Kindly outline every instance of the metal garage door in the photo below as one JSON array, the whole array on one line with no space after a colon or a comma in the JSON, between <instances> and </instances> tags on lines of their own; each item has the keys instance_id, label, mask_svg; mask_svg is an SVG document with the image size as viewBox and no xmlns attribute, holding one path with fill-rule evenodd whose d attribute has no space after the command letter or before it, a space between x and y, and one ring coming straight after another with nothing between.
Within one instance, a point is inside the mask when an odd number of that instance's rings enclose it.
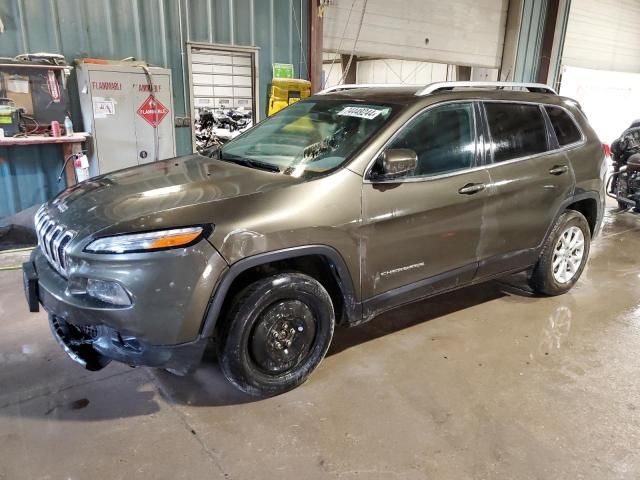
<instances>
[{"instance_id":1,"label":"metal garage door","mask_svg":"<svg viewBox=\"0 0 640 480\"><path fill-rule=\"evenodd\" d=\"M567 29L562 63L569 66L624 72L640 72L640 0L572 0Z\"/></svg>"},{"instance_id":2,"label":"metal garage door","mask_svg":"<svg viewBox=\"0 0 640 480\"><path fill-rule=\"evenodd\" d=\"M334 0L324 9L323 46L325 51L349 54L352 50L362 17L362 26L355 50L355 55L387 58L410 59L449 64L495 68L500 67L507 13L508 0L355 0ZM366 2L364 18L361 13Z\"/></svg>"},{"instance_id":3,"label":"metal garage door","mask_svg":"<svg viewBox=\"0 0 640 480\"><path fill-rule=\"evenodd\" d=\"M196 110L203 108L216 109L228 109L243 108L253 112L255 119L255 100L254 96L255 86L255 54L251 52L246 52L213 48L191 47L191 78L193 98L193 105Z\"/></svg>"}]
</instances>

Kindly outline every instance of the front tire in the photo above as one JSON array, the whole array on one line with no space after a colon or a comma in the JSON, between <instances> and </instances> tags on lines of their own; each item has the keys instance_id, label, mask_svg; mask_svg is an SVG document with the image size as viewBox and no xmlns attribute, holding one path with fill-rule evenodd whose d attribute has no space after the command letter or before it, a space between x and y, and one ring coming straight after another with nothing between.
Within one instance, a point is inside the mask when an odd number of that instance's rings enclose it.
<instances>
[{"instance_id":1,"label":"front tire","mask_svg":"<svg viewBox=\"0 0 640 480\"><path fill-rule=\"evenodd\" d=\"M580 277L585 267L589 253L591 236L589 225L585 217L579 212L567 209L558 219L554 225L551 232L544 245L539 259L534 268L529 283L536 293L552 296L563 294L570 290Z\"/></svg>"},{"instance_id":2,"label":"front tire","mask_svg":"<svg viewBox=\"0 0 640 480\"><path fill-rule=\"evenodd\" d=\"M328 350L334 330L335 318L332 301L326 289L315 279L302 273L282 273L256 281L245 288L234 300L218 337L217 347L220 366L225 376L234 386L248 394L259 397L275 396L295 388L306 380L319 364Z\"/></svg>"}]
</instances>

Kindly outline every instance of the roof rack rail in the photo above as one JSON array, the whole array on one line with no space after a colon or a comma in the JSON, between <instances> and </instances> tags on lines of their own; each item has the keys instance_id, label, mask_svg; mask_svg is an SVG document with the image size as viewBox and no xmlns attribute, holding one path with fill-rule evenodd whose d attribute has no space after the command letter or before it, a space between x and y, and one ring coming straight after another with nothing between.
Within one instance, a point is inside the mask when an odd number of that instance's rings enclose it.
<instances>
[{"instance_id":1,"label":"roof rack rail","mask_svg":"<svg viewBox=\"0 0 640 480\"><path fill-rule=\"evenodd\" d=\"M389 88L410 87L419 88L424 87L424 85L408 84L344 84L340 85L337 85L324 89L316 94L324 94L341 91L353 89L364 88Z\"/></svg>"},{"instance_id":2,"label":"roof rack rail","mask_svg":"<svg viewBox=\"0 0 640 480\"><path fill-rule=\"evenodd\" d=\"M436 82L428 85L416 92L416 96L423 96L443 91L451 90L455 88L495 88L499 89L508 88L521 88L536 93L548 93L557 95L557 92L551 87L545 84L537 83L507 82L489 81L451 81L447 82Z\"/></svg>"}]
</instances>

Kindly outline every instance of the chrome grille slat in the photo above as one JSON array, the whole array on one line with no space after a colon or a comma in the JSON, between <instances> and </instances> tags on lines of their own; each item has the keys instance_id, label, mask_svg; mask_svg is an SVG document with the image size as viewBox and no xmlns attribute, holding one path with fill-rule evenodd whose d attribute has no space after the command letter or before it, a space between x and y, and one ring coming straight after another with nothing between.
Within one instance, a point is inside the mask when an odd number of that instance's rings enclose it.
<instances>
[{"instance_id":1,"label":"chrome grille slat","mask_svg":"<svg viewBox=\"0 0 640 480\"><path fill-rule=\"evenodd\" d=\"M57 264L60 264L60 261L58 257L58 239L60 239L64 229L58 225L53 230L49 244L49 248L52 257Z\"/></svg>"},{"instance_id":2,"label":"chrome grille slat","mask_svg":"<svg viewBox=\"0 0 640 480\"><path fill-rule=\"evenodd\" d=\"M75 232L67 229L63 225L59 224L48 215L44 206L39 209L34 218L39 247L50 265L59 273L67 278L65 250L75 235Z\"/></svg>"},{"instance_id":3,"label":"chrome grille slat","mask_svg":"<svg viewBox=\"0 0 640 480\"><path fill-rule=\"evenodd\" d=\"M51 256L50 245L50 240L53 233L55 229L55 224L53 220L49 220L45 229L44 234L44 244L43 242L44 249L48 256Z\"/></svg>"},{"instance_id":4,"label":"chrome grille slat","mask_svg":"<svg viewBox=\"0 0 640 480\"><path fill-rule=\"evenodd\" d=\"M66 259L64 255L63 256L64 249L69 243L73 237L73 235L71 232L67 232L62 235L57 249L59 261L61 266L63 270L66 270Z\"/></svg>"},{"instance_id":5,"label":"chrome grille slat","mask_svg":"<svg viewBox=\"0 0 640 480\"><path fill-rule=\"evenodd\" d=\"M45 224L44 228L43 229L43 241L41 245L43 250L48 257L50 257L50 253L48 248L49 238L50 234L53 229L55 224L54 224L52 220L48 220Z\"/></svg>"}]
</instances>

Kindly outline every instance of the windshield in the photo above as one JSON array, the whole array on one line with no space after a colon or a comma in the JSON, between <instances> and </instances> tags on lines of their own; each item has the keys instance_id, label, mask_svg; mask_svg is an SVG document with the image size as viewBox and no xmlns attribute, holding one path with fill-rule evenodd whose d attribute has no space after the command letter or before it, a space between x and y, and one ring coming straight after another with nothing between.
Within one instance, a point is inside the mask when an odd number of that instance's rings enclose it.
<instances>
[{"instance_id":1,"label":"windshield","mask_svg":"<svg viewBox=\"0 0 640 480\"><path fill-rule=\"evenodd\" d=\"M395 107L390 105L365 103L340 100L311 100L296 103L260 123L253 128L224 146L221 153L221 160L234 161L251 166L271 167L285 174L298 177L305 175L324 173L339 167L367 142L380 127L388 121Z\"/></svg>"}]
</instances>

